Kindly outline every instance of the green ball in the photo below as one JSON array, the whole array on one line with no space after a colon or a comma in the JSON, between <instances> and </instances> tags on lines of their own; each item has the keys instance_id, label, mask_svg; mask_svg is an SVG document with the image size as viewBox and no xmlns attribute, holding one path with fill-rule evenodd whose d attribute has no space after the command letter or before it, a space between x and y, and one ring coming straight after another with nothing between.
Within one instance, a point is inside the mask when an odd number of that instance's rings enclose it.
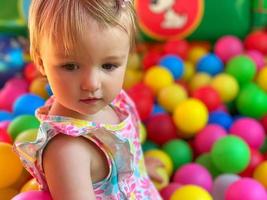
<instances>
[{"instance_id":1,"label":"green ball","mask_svg":"<svg viewBox=\"0 0 267 200\"><path fill-rule=\"evenodd\" d=\"M267 114L267 96L265 92L254 83L250 83L241 88L240 92L236 100L237 108L240 114L251 117L256 118L260 118Z\"/></svg>"},{"instance_id":2,"label":"green ball","mask_svg":"<svg viewBox=\"0 0 267 200\"><path fill-rule=\"evenodd\" d=\"M233 58L227 63L226 68L226 73L227 73L233 76L238 82L240 86L241 86L252 81L254 78L256 74L256 66L253 60L247 56L241 55L242 56L237 56Z\"/></svg>"},{"instance_id":3,"label":"green ball","mask_svg":"<svg viewBox=\"0 0 267 200\"><path fill-rule=\"evenodd\" d=\"M29 129L22 132L16 137L15 142L23 142L21 143L27 142L31 142L35 141L38 133L38 129L34 129L36 128L32 129Z\"/></svg>"},{"instance_id":4,"label":"green ball","mask_svg":"<svg viewBox=\"0 0 267 200\"><path fill-rule=\"evenodd\" d=\"M155 149L159 149L159 146L155 143L149 140L147 140L142 144L142 148L143 152L145 152L149 150Z\"/></svg>"},{"instance_id":5,"label":"green ball","mask_svg":"<svg viewBox=\"0 0 267 200\"><path fill-rule=\"evenodd\" d=\"M40 123L36 117L32 115L21 115L17 117L10 123L10 124L8 128L8 132L12 137L14 139L22 132L26 130L34 128L38 128L40 124Z\"/></svg>"},{"instance_id":6,"label":"green ball","mask_svg":"<svg viewBox=\"0 0 267 200\"><path fill-rule=\"evenodd\" d=\"M219 170L223 172L230 173L238 173L242 171L248 166L250 159L250 150L247 144L240 138L236 136L230 135L225 137L224 137L216 141L213 146L211 152L211 157L212 161Z\"/></svg>"},{"instance_id":7,"label":"green ball","mask_svg":"<svg viewBox=\"0 0 267 200\"><path fill-rule=\"evenodd\" d=\"M221 172L220 172L212 161L210 153L206 153L202 154L196 158L195 162L203 166L210 172L213 177L214 178L223 173Z\"/></svg>"},{"instance_id":8,"label":"green ball","mask_svg":"<svg viewBox=\"0 0 267 200\"><path fill-rule=\"evenodd\" d=\"M192 150L188 143L182 140L178 139L174 139L166 143L162 146L162 150L168 154L171 158L173 162L174 166L174 171L178 169L181 166L192 161Z\"/></svg>"}]
</instances>

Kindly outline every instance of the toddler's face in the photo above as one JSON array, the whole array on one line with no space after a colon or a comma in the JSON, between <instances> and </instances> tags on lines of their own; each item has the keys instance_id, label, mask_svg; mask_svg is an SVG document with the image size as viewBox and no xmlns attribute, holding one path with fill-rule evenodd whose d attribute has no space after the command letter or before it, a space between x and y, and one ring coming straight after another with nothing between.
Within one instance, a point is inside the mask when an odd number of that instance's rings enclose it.
<instances>
[{"instance_id":1,"label":"toddler's face","mask_svg":"<svg viewBox=\"0 0 267 200\"><path fill-rule=\"evenodd\" d=\"M51 43L45 38L42 41L40 52L42 63L41 69L47 77L53 92L56 98L57 102L69 111L70 115L83 118L87 115L92 115L104 108L113 100L122 88L123 81L126 68L130 45L129 36L126 32L118 27L114 27L100 28L96 22L92 22L88 27L76 46L69 55L64 55L64 49L63 45L55 45Z\"/></svg>"}]
</instances>

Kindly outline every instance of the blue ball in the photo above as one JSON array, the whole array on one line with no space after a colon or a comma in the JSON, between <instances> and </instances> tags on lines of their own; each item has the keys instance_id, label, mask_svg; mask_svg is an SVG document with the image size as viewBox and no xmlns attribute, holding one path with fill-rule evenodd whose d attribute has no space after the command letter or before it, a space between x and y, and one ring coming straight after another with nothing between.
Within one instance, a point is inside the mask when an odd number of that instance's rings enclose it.
<instances>
[{"instance_id":1,"label":"blue ball","mask_svg":"<svg viewBox=\"0 0 267 200\"><path fill-rule=\"evenodd\" d=\"M214 111L209 114L209 118L208 123L211 124L217 124L223 127L227 130L230 128L233 122L232 116L227 113L222 111Z\"/></svg>"},{"instance_id":2,"label":"blue ball","mask_svg":"<svg viewBox=\"0 0 267 200\"><path fill-rule=\"evenodd\" d=\"M163 114L161 113L166 113L165 109L159 105L158 104L154 104L153 106L152 115Z\"/></svg>"},{"instance_id":3,"label":"blue ball","mask_svg":"<svg viewBox=\"0 0 267 200\"><path fill-rule=\"evenodd\" d=\"M49 84L47 84L45 88L49 96L52 96L53 94L52 90Z\"/></svg>"},{"instance_id":4,"label":"blue ball","mask_svg":"<svg viewBox=\"0 0 267 200\"><path fill-rule=\"evenodd\" d=\"M45 101L44 99L34 94L28 93L29 94L25 94L16 99L16 100L13 105L13 109L14 113L16 116L21 115L30 114L28 115L33 115L35 114L35 110L39 107L43 105L44 105Z\"/></svg>"},{"instance_id":5,"label":"blue ball","mask_svg":"<svg viewBox=\"0 0 267 200\"><path fill-rule=\"evenodd\" d=\"M12 113L2 110L0 110L0 121L9 121L13 120L14 117Z\"/></svg>"},{"instance_id":6,"label":"blue ball","mask_svg":"<svg viewBox=\"0 0 267 200\"><path fill-rule=\"evenodd\" d=\"M182 59L175 55L167 55L163 57L162 57L159 62L159 65L168 69L172 74L175 80L176 80L182 77L184 73L184 64Z\"/></svg>"},{"instance_id":7,"label":"blue ball","mask_svg":"<svg viewBox=\"0 0 267 200\"><path fill-rule=\"evenodd\" d=\"M202 72L207 73L213 76L214 75L215 75L222 72L224 68L224 64L223 63L219 57L212 53L210 53L208 54L199 60L199 61L196 68L198 72Z\"/></svg>"}]
</instances>

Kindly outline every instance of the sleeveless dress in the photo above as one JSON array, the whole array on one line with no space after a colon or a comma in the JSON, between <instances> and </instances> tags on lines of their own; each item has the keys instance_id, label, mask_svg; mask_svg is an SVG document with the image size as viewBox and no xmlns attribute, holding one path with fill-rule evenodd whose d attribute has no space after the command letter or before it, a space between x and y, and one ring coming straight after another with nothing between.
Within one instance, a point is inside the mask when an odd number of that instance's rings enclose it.
<instances>
[{"instance_id":1,"label":"sleeveless dress","mask_svg":"<svg viewBox=\"0 0 267 200\"><path fill-rule=\"evenodd\" d=\"M64 134L75 137L82 136L95 143L103 152L107 159L109 167L109 173L103 180L93 183L93 187L95 194L97 200L107 199L110 200L122 200L126 199L139 200L157 200L161 199L160 195L149 178L146 171L143 154L139 139L139 126L140 120L133 102L128 96L122 89L118 96L112 101L110 105L115 111L122 121L118 124L104 124L67 117L52 115L47 114L54 100L54 96L50 98L43 107L36 109L36 116L41 122L37 137L34 142L20 143L15 143L14 150L19 156L24 166L36 179L40 185L40 189L44 191L49 191L42 164L42 158L43 152L46 146L51 139L58 134Z\"/></svg>"}]
</instances>

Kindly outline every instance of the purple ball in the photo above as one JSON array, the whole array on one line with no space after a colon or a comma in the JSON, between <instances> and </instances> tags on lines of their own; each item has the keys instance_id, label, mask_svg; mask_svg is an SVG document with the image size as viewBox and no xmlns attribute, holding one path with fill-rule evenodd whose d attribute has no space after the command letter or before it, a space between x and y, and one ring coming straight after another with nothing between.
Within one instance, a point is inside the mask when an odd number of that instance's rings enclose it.
<instances>
[{"instance_id":1,"label":"purple ball","mask_svg":"<svg viewBox=\"0 0 267 200\"><path fill-rule=\"evenodd\" d=\"M36 199L41 200L52 200L52 199L49 193L44 191L27 191L29 192L24 192L19 194L15 196L12 200L38 200Z\"/></svg>"},{"instance_id":2,"label":"purple ball","mask_svg":"<svg viewBox=\"0 0 267 200\"><path fill-rule=\"evenodd\" d=\"M183 185L190 184L197 185L205 189L210 192L211 191L213 182L212 181L212 177L208 170L206 168L199 164L194 163L190 163L185 165L184 165L176 171L174 176L173 181L179 183Z\"/></svg>"},{"instance_id":3,"label":"purple ball","mask_svg":"<svg viewBox=\"0 0 267 200\"><path fill-rule=\"evenodd\" d=\"M230 185L226 191L225 196L226 197L225 200L267 200L267 194L264 188L260 183L255 180L251 178L242 178Z\"/></svg>"},{"instance_id":4,"label":"purple ball","mask_svg":"<svg viewBox=\"0 0 267 200\"><path fill-rule=\"evenodd\" d=\"M227 135L227 133L224 128L223 128L219 125L213 124L209 124L197 134L194 141L196 151L200 154L208 152L210 152L211 149L213 144L219 139Z\"/></svg>"},{"instance_id":5,"label":"purple ball","mask_svg":"<svg viewBox=\"0 0 267 200\"><path fill-rule=\"evenodd\" d=\"M264 129L260 123L256 120L252 118L245 117L243 118L237 119L232 125L230 129L230 133L234 135L238 136L245 140L248 145L252 148L258 149L263 145L265 137L265 134Z\"/></svg>"},{"instance_id":6,"label":"purple ball","mask_svg":"<svg viewBox=\"0 0 267 200\"><path fill-rule=\"evenodd\" d=\"M239 55L243 53L243 44L241 40L237 37L229 35L221 37L217 42L216 42L214 50L217 56L220 57L222 61L226 63L228 60L237 55Z\"/></svg>"}]
</instances>

